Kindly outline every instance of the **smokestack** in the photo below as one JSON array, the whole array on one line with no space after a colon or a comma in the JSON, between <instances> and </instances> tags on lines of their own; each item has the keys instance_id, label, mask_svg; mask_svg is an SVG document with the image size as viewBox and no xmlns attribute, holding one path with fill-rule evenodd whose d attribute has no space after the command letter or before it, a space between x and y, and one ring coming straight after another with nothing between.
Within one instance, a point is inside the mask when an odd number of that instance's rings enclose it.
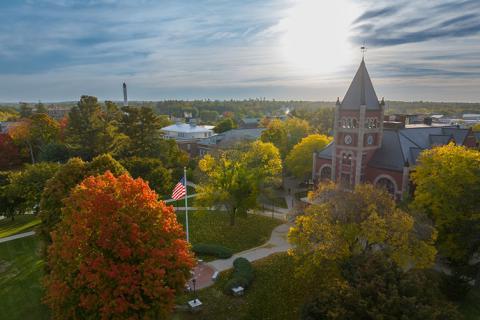
<instances>
[{"instance_id":1,"label":"smokestack","mask_svg":"<svg viewBox=\"0 0 480 320\"><path fill-rule=\"evenodd\" d=\"M127 89L127 86L125 82L123 84L123 93L124 99L123 106L126 107L128 106Z\"/></svg>"}]
</instances>

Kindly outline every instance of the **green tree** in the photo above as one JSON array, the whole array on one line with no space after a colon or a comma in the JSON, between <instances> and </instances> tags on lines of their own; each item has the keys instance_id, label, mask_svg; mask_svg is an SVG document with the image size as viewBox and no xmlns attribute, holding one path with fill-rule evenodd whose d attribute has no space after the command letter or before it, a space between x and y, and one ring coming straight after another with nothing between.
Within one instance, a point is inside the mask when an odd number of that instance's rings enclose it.
<instances>
[{"instance_id":1,"label":"green tree","mask_svg":"<svg viewBox=\"0 0 480 320\"><path fill-rule=\"evenodd\" d=\"M286 128L284 124L281 120L275 119L268 123L267 128L262 132L261 137L262 142L269 142L273 144L277 147L281 154L282 158L287 154L288 148L288 143L287 132Z\"/></svg>"},{"instance_id":2,"label":"green tree","mask_svg":"<svg viewBox=\"0 0 480 320\"><path fill-rule=\"evenodd\" d=\"M105 109L103 110L96 97L90 96L82 96L77 105L70 110L66 132L66 141L72 146L74 151L83 158L89 160L98 155L104 153L111 153L115 154L120 152L126 142L126 137L118 132L117 125L118 118L121 114L115 104L107 101Z\"/></svg>"},{"instance_id":3,"label":"green tree","mask_svg":"<svg viewBox=\"0 0 480 320\"><path fill-rule=\"evenodd\" d=\"M139 178L139 177L148 182L149 186L161 196L165 196L169 200L173 185L171 174L169 170L165 168L161 160L153 158L147 158L133 157L122 160L121 163L128 171L133 178Z\"/></svg>"},{"instance_id":4,"label":"green tree","mask_svg":"<svg viewBox=\"0 0 480 320\"><path fill-rule=\"evenodd\" d=\"M330 282L334 284L318 292L317 296L304 306L301 318L305 320L324 319L412 319L425 320L462 319L461 315L451 303L445 298L440 289L440 277L432 271L418 270L410 270L406 272L400 268L384 255L377 252L351 257L341 268L341 281Z\"/></svg>"},{"instance_id":5,"label":"green tree","mask_svg":"<svg viewBox=\"0 0 480 320\"><path fill-rule=\"evenodd\" d=\"M330 183L322 185L319 189L311 198L314 203L305 210L305 214L297 218L295 226L290 229L289 240L294 246L292 252L300 263L299 274L307 273L323 265L330 265L335 268L352 256L382 250L401 267L413 266L419 268L429 267L433 264L436 253L433 243L436 237L436 232L433 227L415 221L414 217L396 207L394 201L386 191L367 184L357 185L353 191L343 189L341 186Z\"/></svg>"},{"instance_id":6,"label":"green tree","mask_svg":"<svg viewBox=\"0 0 480 320\"><path fill-rule=\"evenodd\" d=\"M102 174L107 170L118 176L126 172L126 169L117 161L107 154L95 157L91 162L85 162L79 158L72 158L56 172L54 176L48 180L41 195L40 206L40 211L39 215L42 221L40 228L40 234L47 245L51 243L50 233L61 219L62 215L63 200L67 197L72 189L85 178L89 176L94 176Z\"/></svg>"},{"instance_id":7,"label":"green tree","mask_svg":"<svg viewBox=\"0 0 480 320\"><path fill-rule=\"evenodd\" d=\"M9 178L10 182L7 188L7 193L17 198L20 197L20 201L16 200L18 207L18 212L23 213L30 211L37 212L44 187L49 179L54 176L60 165L53 163L45 163L39 163L32 165L27 164L22 171L11 172Z\"/></svg>"},{"instance_id":8,"label":"green tree","mask_svg":"<svg viewBox=\"0 0 480 320\"><path fill-rule=\"evenodd\" d=\"M293 148L288 155L285 162L286 168L289 172L293 173L297 178L303 179L310 175L312 171L312 164L313 154L315 151L319 151L325 148L326 145L331 142L331 138L324 135L317 134L313 134L304 138L297 144Z\"/></svg>"},{"instance_id":9,"label":"green tree","mask_svg":"<svg viewBox=\"0 0 480 320\"><path fill-rule=\"evenodd\" d=\"M161 134L160 130L164 124L164 118L161 118L154 113L152 108L146 107L139 107L141 108L127 106L122 108L123 114L120 124L120 130L129 138L128 142L127 155L145 157L153 156L157 152L157 148L161 142Z\"/></svg>"},{"instance_id":10,"label":"green tree","mask_svg":"<svg viewBox=\"0 0 480 320\"><path fill-rule=\"evenodd\" d=\"M216 122L219 116L218 112L217 111L209 110L203 110L199 113L201 121L207 123L212 123Z\"/></svg>"},{"instance_id":11,"label":"green tree","mask_svg":"<svg viewBox=\"0 0 480 320\"><path fill-rule=\"evenodd\" d=\"M43 103L39 102L40 103L36 104L36 108L35 113L39 113L48 114L48 109L46 107Z\"/></svg>"},{"instance_id":12,"label":"green tree","mask_svg":"<svg viewBox=\"0 0 480 320\"><path fill-rule=\"evenodd\" d=\"M253 209L256 205L257 198L265 182L278 180L281 174L282 169L280 156L278 150L271 144L258 141L250 145L249 150L238 150L234 149L223 152L216 156L206 155L199 163L199 167L205 176L202 182L197 185L197 202L206 206L225 206L230 216L230 224L235 225L235 219L238 214L242 215L246 215L248 209Z\"/></svg>"},{"instance_id":13,"label":"green tree","mask_svg":"<svg viewBox=\"0 0 480 320\"><path fill-rule=\"evenodd\" d=\"M215 133L220 133L233 129L237 127L234 121L230 118L224 118L226 119L221 120L213 129Z\"/></svg>"},{"instance_id":14,"label":"green tree","mask_svg":"<svg viewBox=\"0 0 480 320\"><path fill-rule=\"evenodd\" d=\"M287 152L285 155L292 150L295 145L299 143L302 139L312 132L312 130L308 122L302 119L296 118L288 118L284 123L286 129L287 135Z\"/></svg>"},{"instance_id":15,"label":"green tree","mask_svg":"<svg viewBox=\"0 0 480 320\"><path fill-rule=\"evenodd\" d=\"M9 218L13 221L16 215L21 213L21 205L23 200L20 194L10 192L13 190L10 188L11 178L11 172L0 171L0 216L5 216L3 217Z\"/></svg>"},{"instance_id":16,"label":"green tree","mask_svg":"<svg viewBox=\"0 0 480 320\"><path fill-rule=\"evenodd\" d=\"M428 214L434 221L439 234L437 244L442 255L448 257L453 267L467 267L472 257L479 253L480 241L478 235L480 231L480 151L450 144L423 151L419 157L417 165L412 173L412 179L415 185L414 200L412 206L416 209ZM480 268L478 265L470 271L466 268L462 273L464 277L480 279Z\"/></svg>"},{"instance_id":17,"label":"green tree","mask_svg":"<svg viewBox=\"0 0 480 320\"><path fill-rule=\"evenodd\" d=\"M33 113L33 108L26 103L20 103L20 117L22 118L26 118L30 117Z\"/></svg>"}]
</instances>

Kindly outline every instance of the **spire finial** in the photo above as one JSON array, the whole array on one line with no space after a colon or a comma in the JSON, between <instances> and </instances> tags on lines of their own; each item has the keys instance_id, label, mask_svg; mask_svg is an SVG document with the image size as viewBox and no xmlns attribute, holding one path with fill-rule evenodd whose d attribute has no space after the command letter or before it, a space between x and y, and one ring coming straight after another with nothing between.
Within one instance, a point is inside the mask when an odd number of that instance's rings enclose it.
<instances>
[{"instance_id":1,"label":"spire finial","mask_svg":"<svg viewBox=\"0 0 480 320\"><path fill-rule=\"evenodd\" d=\"M361 49L362 55L362 60L364 60L366 51L367 51L367 48L365 44L365 40L363 43L363 44L360 49Z\"/></svg>"}]
</instances>

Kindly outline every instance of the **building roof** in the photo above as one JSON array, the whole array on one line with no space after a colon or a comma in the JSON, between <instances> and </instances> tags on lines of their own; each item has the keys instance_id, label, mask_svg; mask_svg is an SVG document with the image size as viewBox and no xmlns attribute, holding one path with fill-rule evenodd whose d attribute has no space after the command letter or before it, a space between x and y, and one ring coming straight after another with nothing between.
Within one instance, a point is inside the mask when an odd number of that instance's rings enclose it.
<instances>
[{"instance_id":1,"label":"building roof","mask_svg":"<svg viewBox=\"0 0 480 320\"><path fill-rule=\"evenodd\" d=\"M250 129L232 129L216 135L209 138L202 139L198 144L210 145L214 145L225 146L239 141L246 140L255 140L259 139L261 135L265 128L252 128Z\"/></svg>"},{"instance_id":2,"label":"building roof","mask_svg":"<svg viewBox=\"0 0 480 320\"><path fill-rule=\"evenodd\" d=\"M419 155L423 150L432 148L437 145L444 145L453 140L458 145L462 145L470 130L454 127L415 127L413 128L390 129L384 128L383 135L382 146L376 150L374 154L368 163L368 166L390 170L398 171L402 171L406 163L410 165L415 165ZM334 141L317 153L319 158L328 159L332 159L332 154L334 147ZM480 139L480 133L477 138Z\"/></svg>"},{"instance_id":3,"label":"building roof","mask_svg":"<svg viewBox=\"0 0 480 320\"><path fill-rule=\"evenodd\" d=\"M348 90L341 104L341 109L351 110L355 110L360 108L360 106L365 105L367 110L376 110L380 108L380 105L372 83L365 64L364 59L362 61Z\"/></svg>"},{"instance_id":4,"label":"building roof","mask_svg":"<svg viewBox=\"0 0 480 320\"><path fill-rule=\"evenodd\" d=\"M210 132L213 130L214 126L193 125L192 124L184 123L178 123L171 125L160 129L163 131L178 132L189 133L195 133Z\"/></svg>"},{"instance_id":5,"label":"building roof","mask_svg":"<svg viewBox=\"0 0 480 320\"><path fill-rule=\"evenodd\" d=\"M245 124L257 124L262 120L259 118L241 118L243 119L239 120Z\"/></svg>"}]
</instances>

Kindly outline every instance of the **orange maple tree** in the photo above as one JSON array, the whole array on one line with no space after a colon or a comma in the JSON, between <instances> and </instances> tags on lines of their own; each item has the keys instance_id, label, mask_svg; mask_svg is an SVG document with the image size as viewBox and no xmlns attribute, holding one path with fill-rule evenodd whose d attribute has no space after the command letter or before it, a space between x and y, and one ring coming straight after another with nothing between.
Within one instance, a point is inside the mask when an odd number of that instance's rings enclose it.
<instances>
[{"instance_id":1,"label":"orange maple tree","mask_svg":"<svg viewBox=\"0 0 480 320\"><path fill-rule=\"evenodd\" d=\"M142 179L132 179L127 173L116 178L108 170L104 175L87 178L75 188L66 200L63 211L64 217L52 233L52 243L48 250L47 262L51 272L45 276L46 295L44 301L51 309L53 318L58 319L86 318L105 319L151 319L166 318L174 306L175 294L184 287L194 265L194 260L188 244L185 240L183 228L177 221L173 208L157 200L157 196Z\"/></svg>"}]
</instances>

